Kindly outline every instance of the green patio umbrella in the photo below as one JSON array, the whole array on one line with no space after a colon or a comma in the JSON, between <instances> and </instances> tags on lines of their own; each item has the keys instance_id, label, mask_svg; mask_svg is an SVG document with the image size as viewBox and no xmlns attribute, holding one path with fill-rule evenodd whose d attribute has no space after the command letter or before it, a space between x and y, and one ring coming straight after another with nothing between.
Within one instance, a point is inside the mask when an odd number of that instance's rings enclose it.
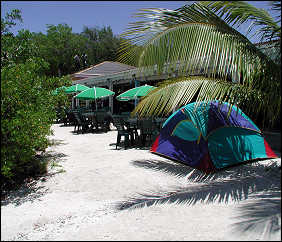
<instances>
[{"instance_id":1,"label":"green patio umbrella","mask_svg":"<svg viewBox=\"0 0 282 242\"><path fill-rule=\"evenodd\" d=\"M76 93L77 95L77 93L88 89L90 88L84 85L79 84L75 84L75 85L70 86L65 89L65 93L70 94ZM73 97L72 100L72 107L74 107L74 101L75 97ZM79 105L79 101L77 99L77 105Z\"/></svg>"},{"instance_id":2,"label":"green patio umbrella","mask_svg":"<svg viewBox=\"0 0 282 242\"><path fill-rule=\"evenodd\" d=\"M90 88L84 85L78 84L74 84L76 85L73 85L69 87L68 86L65 90L65 93L75 93L83 91L88 89Z\"/></svg>"},{"instance_id":3,"label":"green patio umbrella","mask_svg":"<svg viewBox=\"0 0 282 242\"><path fill-rule=\"evenodd\" d=\"M151 91L156 88L156 87L145 84L146 85L144 85L130 89L124 92L116 97L117 100L122 101L136 100L138 98L145 96Z\"/></svg>"},{"instance_id":4,"label":"green patio umbrella","mask_svg":"<svg viewBox=\"0 0 282 242\"><path fill-rule=\"evenodd\" d=\"M53 96L54 95L56 95L60 92L59 91L63 90L63 91L68 87L65 86L61 86L63 87L59 87L52 91Z\"/></svg>"},{"instance_id":5,"label":"green patio umbrella","mask_svg":"<svg viewBox=\"0 0 282 242\"><path fill-rule=\"evenodd\" d=\"M96 99L108 97L115 94L116 93L108 89L99 87L92 87L94 88L90 88L84 91L83 91L75 96L75 98L83 100L95 100L96 106L96 110L97 108L97 106Z\"/></svg>"}]
</instances>

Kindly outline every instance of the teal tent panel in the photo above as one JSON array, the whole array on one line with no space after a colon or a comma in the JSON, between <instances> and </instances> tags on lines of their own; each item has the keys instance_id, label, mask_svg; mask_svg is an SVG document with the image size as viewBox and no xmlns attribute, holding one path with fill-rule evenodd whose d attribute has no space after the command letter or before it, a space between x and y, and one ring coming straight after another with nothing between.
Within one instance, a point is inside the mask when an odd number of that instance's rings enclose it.
<instances>
[{"instance_id":1,"label":"teal tent panel","mask_svg":"<svg viewBox=\"0 0 282 242\"><path fill-rule=\"evenodd\" d=\"M193 121L186 120L182 120L177 124L172 133L172 135L176 136L184 140L191 141L197 141L200 135L200 133L198 129L196 128L192 122ZM186 131L189 130L189 132Z\"/></svg>"},{"instance_id":2,"label":"teal tent panel","mask_svg":"<svg viewBox=\"0 0 282 242\"><path fill-rule=\"evenodd\" d=\"M254 131L246 129L234 127L227 128L221 128L209 136L208 142L208 146L211 159L216 168L220 169L229 166L238 164L245 161L260 158L266 158L268 157L265 150L264 139L260 134Z\"/></svg>"},{"instance_id":3,"label":"teal tent panel","mask_svg":"<svg viewBox=\"0 0 282 242\"><path fill-rule=\"evenodd\" d=\"M178 112L181 112L179 110L173 113L173 114L169 116L163 124L162 127L164 127L168 122L169 124L170 120L174 118L174 116L178 114Z\"/></svg>"},{"instance_id":4,"label":"teal tent panel","mask_svg":"<svg viewBox=\"0 0 282 242\"><path fill-rule=\"evenodd\" d=\"M207 103L201 103L199 104L193 103L190 104L185 106L184 108L184 112L188 118L189 119L191 119L195 126L199 128L203 136L206 137L207 135L209 115L210 104L209 106Z\"/></svg>"}]
</instances>

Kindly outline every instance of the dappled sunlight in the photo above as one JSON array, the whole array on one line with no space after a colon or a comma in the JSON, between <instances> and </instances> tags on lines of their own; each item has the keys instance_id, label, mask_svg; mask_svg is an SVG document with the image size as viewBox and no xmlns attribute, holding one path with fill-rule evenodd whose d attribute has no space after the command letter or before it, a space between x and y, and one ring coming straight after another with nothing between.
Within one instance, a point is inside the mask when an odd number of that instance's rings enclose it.
<instances>
[{"instance_id":1,"label":"dappled sunlight","mask_svg":"<svg viewBox=\"0 0 282 242\"><path fill-rule=\"evenodd\" d=\"M48 193L49 189L45 187L43 183L39 184L39 182L45 182L51 177L55 176L56 174L64 172L60 163L65 161L66 154L61 153L48 151L36 156L36 159L39 159L40 161L48 164L48 171L46 174L38 175L33 178L26 178L23 183L20 187L14 190L8 191L2 191L1 202L1 206L6 206L4 205L12 204L16 206L19 206L27 202L33 203L34 201L38 200L47 193Z\"/></svg>"},{"instance_id":2,"label":"dappled sunlight","mask_svg":"<svg viewBox=\"0 0 282 242\"><path fill-rule=\"evenodd\" d=\"M243 203L239 205L239 210L238 208L239 215L235 218L240 221L233 224L233 230L237 232L244 233L250 231L257 231L266 239L271 239L271 234L279 232L281 229L281 191L271 191L266 194L257 194L251 197L254 199L250 199L247 203Z\"/></svg>"},{"instance_id":3,"label":"dappled sunlight","mask_svg":"<svg viewBox=\"0 0 282 242\"><path fill-rule=\"evenodd\" d=\"M19 206L27 202L31 202L32 203L37 200L48 192L48 189L43 186L37 186L37 184L38 180L33 180L29 182L26 182L18 189L14 191L11 191L5 195L1 197L1 206L12 204L16 206Z\"/></svg>"}]
</instances>

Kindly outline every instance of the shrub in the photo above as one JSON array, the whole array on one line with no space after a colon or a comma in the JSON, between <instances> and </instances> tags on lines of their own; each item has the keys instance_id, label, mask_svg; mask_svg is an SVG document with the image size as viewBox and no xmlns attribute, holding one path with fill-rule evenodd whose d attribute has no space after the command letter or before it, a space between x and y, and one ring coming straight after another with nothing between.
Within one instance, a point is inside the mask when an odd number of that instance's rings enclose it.
<instances>
[{"instance_id":1,"label":"shrub","mask_svg":"<svg viewBox=\"0 0 282 242\"><path fill-rule=\"evenodd\" d=\"M57 86L61 84L65 84L66 80L57 78L47 78L42 75L48 66L48 64L42 60L37 58L29 59L24 63L8 65L1 68L1 169L2 187L9 187L14 184L18 183L28 176L44 172L46 171L46 164L42 164L39 159L35 159L36 152L43 151L48 147L48 135L52 134L51 126L56 117L55 108L63 95L55 96L50 92Z\"/></svg>"}]
</instances>

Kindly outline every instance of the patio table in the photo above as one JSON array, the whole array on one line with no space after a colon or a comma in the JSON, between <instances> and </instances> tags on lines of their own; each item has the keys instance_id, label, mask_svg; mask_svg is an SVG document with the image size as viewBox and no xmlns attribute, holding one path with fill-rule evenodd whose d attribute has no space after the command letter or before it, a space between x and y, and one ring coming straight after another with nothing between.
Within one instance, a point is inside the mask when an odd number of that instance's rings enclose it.
<instances>
[{"instance_id":1,"label":"patio table","mask_svg":"<svg viewBox=\"0 0 282 242\"><path fill-rule=\"evenodd\" d=\"M80 114L91 121L91 125L89 129L92 130L93 130L95 126L95 129L97 125L95 124L97 124L96 117L96 112L87 112Z\"/></svg>"}]
</instances>

